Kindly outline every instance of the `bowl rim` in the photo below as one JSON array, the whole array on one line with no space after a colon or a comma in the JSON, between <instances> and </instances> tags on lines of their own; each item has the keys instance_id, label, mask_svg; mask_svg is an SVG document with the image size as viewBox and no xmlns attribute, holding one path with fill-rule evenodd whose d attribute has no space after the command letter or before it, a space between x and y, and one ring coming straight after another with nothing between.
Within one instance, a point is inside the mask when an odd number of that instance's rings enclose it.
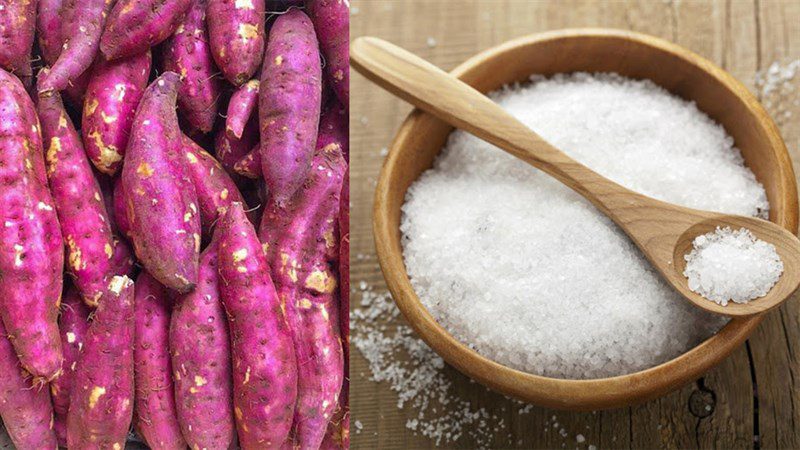
<instances>
[{"instance_id":1,"label":"bowl rim","mask_svg":"<svg viewBox=\"0 0 800 450\"><path fill-rule=\"evenodd\" d=\"M393 250L392 241L391 213L386 205L392 188L391 174L398 168L400 150L418 123L427 114L415 108L405 119L395 136L380 173L374 197L373 232L379 264L392 297L410 325L425 342L448 363L464 374L495 391L546 407L573 410L603 409L630 405L661 396L701 376L724 359L744 342L763 319L764 315L733 319L718 332L686 352L659 365L640 371L612 377L591 379L563 379L531 374L505 366L481 355L456 339L433 318L414 291L407 273L401 250L399 255ZM556 40L601 37L631 40L659 51L671 53L706 72L740 99L766 132L777 161L780 198L773 200L781 203L780 213L771 219L795 234L798 229L797 190L791 160L777 127L761 105L745 86L721 68L697 54L663 39L641 33L609 28L569 28L522 36L477 53L451 71L457 78L501 54L515 51L523 47Z\"/></svg>"}]
</instances>

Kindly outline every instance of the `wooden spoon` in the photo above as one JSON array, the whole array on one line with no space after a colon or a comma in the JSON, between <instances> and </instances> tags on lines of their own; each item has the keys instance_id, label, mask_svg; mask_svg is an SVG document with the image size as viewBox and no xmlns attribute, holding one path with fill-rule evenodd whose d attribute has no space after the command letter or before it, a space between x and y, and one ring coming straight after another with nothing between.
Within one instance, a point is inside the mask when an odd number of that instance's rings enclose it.
<instances>
[{"instance_id":1,"label":"wooden spoon","mask_svg":"<svg viewBox=\"0 0 800 450\"><path fill-rule=\"evenodd\" d=\"M370 37L360 37L353 42L351 48L351 65L369 79L395 95L455 126L471 133L553 176L586 198L624 230L668 283L695 305L712 312L730 316L744 316L761 313L777 306L791 296L800 287L800 240L786 229L765 220L692 209L660 201L632 191L600 175L574 160L550 144L480 92L419 57L383 40ZM735 229L747 228L757 237L774 245L784 264L784 271L776 285L764 296L743 304L730 302L722 306L691 291L683 273L686 263L684 257L691 249L695 237L725 226Z\"/></svg>"}]
</instances>

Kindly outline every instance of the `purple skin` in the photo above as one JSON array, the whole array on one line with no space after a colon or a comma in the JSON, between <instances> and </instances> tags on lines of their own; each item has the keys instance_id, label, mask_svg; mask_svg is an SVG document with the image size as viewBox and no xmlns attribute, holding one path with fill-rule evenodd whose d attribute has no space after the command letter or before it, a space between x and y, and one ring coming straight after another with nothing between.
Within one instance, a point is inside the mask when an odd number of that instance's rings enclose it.
<instances>
[{"instance_id":1,"label":"purple skin","mask_svg":"<svg viewBox=\"0 0 800 450\"><path fill-rule=\"evenodd\" d=\"M133 254L128 244L124 240L116 239L115 237L114 246L114 254L111 259L111 273L118 276L126 275L130 277L133 275L134 262Z\"/></svg>"},{"instance_id":2,"label":"purple skin","mask_svg":"<svg viewBox=\"0 0 800 450\"><path fill-rule=\"evenodd\" d=\"M241 139L231 138L223 128L216 132L214 142L214 149L216 158L230 175L237 185L242 186L244 180L235 172L235 164L258 144L258 117L252 117L245 127Z\"/></svg>"},{"instance_id":3,"label":"purple skin","mask_svg":"<svg viewBox=\"0 0 800 450\"><path fill-rule=\"evenodd\" d=\"M182 152L182 135L179 128L175 107L179 77L173 72L165 72L147 88L136 114L122 172L122 181L127 207L127 217L130 223L130 232L137 258L152 276L170 289L183 293L191 291L197 282L201 234L201 228L197 197Z\"/></svg>"},{"instance_id":4,"label":"purple skin","mask_svg":"<svg viewBox=\"0 0 800 450\"><path fill-rule=\"evenodd\" d=\"M234 169L236 173L245 177L253 179L258 179L262 178L262 172L260 148L256 147L239 160L234 166Z\"/></svg>"},{"instance_id":5,"label":"purple skin","mask_svg":"<svg viewBox=\"0 0 800 450\"><path fill-rule=\"evenodd\" d=\"M31 55L36 26L36 20L37 0L0 0L0 9L2 13L0 17L0 68L8 71L20 78L26 87L30 86L32 79Z\"/></svg>"},{"instance_id":6,"label":"purple skin","mask_svg":"<svg viewBox=\"0 0 800 450\"><path fill-rule=\"evenodd\" d=\"M227 112L226 127L226 131L230 137L241 139L245 128L257 103L260 81L254 79L249 81L236 90L230 99Z\"/></svg>"},{"instance_id":7,"label":"purple skin","mask_svg":"<svg viewBox=\"0 0 800 450\"><path fill-rule=\"evenodd\" d=\"M217 227L215 238L218 244L218 266L221 297L228 316L231 338L231 351L233 363L233 403L240 445L244 449L278 448L288 440L297 391L297 363L292 346L291 333L284 315L282 302L276 292L269 274L269 266L252 224L248 220L240 203L233 203Z\"/></svg>"},{"instance_id":8,"label":"purple skin","mask_svg":"<svg viewBox=\"0 0 800 450\"><path fill-rule=\"evenodd\" d=\"M71 16L72 20L64 23L69 25L62 29L63 46L58 58L49 71L38 82L38 89L40 93L64 90L72 81L76 79L88 69L95 58L106 19L113 3L113 0L75 0Z\"/></svg>"},{"instance_id":9,"label":"purple skin","mask_svg":"<svg viewBox=\"0 0 800 450\"><path fill-rule=\"evenodd\" d=\"M83 302L77 289L70 285L65 291L62 303L62 311L59 320L60 335L62 340L64 357L61 375L50 383L50 389L53 403L55 428L60 447L66 447L67 443L66 429L67 415L72 387L75 382L75 372L89 327L89 317L91 310Z\"/></svg>"},{"instance_id":10,"label":"purple skin","mask_svg":"<svg viewBox=\"0 0 800 450\"><path fill-rule=\"evenodd\" d=\"M336 226L346 165L339 146L329 145L317 150L309 178L303 187L284 209L273 202L269 203L261 222L260 237L267 250L268 258L279 296L286 301L286 313L292 333L298 362L298 395L294 418L293 432L296 446L300 448L318 448L337 407L344 377L344 364L338 316L337 285L338 240L336 234Z\"/></svg>"},{"instance_id":11,"label":"purple skin","mask_svg":"<svg viewBox=\"0 0 800 450\"><path fill-rule=\"evenodd\" d=\"M92 69L86 90L82 113L82 134L86 152L93 164L100 172L110 175L116 174L122 164L133 122L136 109L146 88L151 66L151 55L149 50L132 57L110 62L99 59L97 64Z\"/></svg>"},{"instance_id":12,"label":"purple skin","mask_svg":"<svg viewBox=\"0 0 800 450\"><path fill-rule=\"evenodd\" d=\"M194 0L182 24L171 38L163 45L163 55L164 69L181 74L182 83L178 91L178 105L182 115L192 127L203 133L211 132L217 116L219 107L218 102L222 92L223 82L217 74L218 70L215 66L206 30L206 7L209 0Z\"/></svg>"},{"instance_id":13,"label":"purple skin","mask_svg":"<svg viewBox=\"0 0 800 450\"><path fill-rule=\"evenodd\" d=\"M281 205L288 202L309 174L317 136L321 104L321 67L317 40L311 20L300 10L292 9L277 18L270 32L269 41L262 70L259 100L259 114L261 146L262 171L274 201Z\"/></svg>"},{"instance_id":14,"label":"purple skin","mask_svg":"<svg viewBox=\"0 0 800 450\"><path fill-rule=\"evenodd\" d=\"M209 0L207 14L210 43L214 59L228 81L239 87L253 76L261 64L265 46L265 0Z\"/></svg>"},{"instance_id":15,"label":"purple skin","mask_svg":"<svg viewBox=\"0 0 800 450\"><path fill-rule=\"evenodd\" d=\"M172 305L165 288L146 272L142 272L136 282L134 307L135 311L134 356L135 413L134 418L134 426L149 447L159 449L185 449L187 445L182 436L178 425L175 401L173 393L172 372L169 348L169 337L170 315Z\"/></svg>"},{"instance_id":16,"label":"purple skin","mask_svg":"<svg viewBox=\"0 0 800 450\"><path fill-rule=\"evenodd\" d=\"M34 106L20 81L12 75L0 69L0 183L3 187L0 191L0 223L4 224L0 229L0 274L0 314L23 367L39 381L49 381L60 373L62 356L57 321L63 278L64 247L55 207L47 185L39 123Z\"/></svg>"},{"instance_id":17,"label":"purple skin","mask_svg":"<svg viewBox=\"0 0 800 450\"><path fill-rule=\"evenodd\" d=\"M178 297L172 314L169 340L171 352L178 420L184 437L191 448L224 449L230 448L234 435L234 426L230 344L226 315L221 302L218 283L216 242L212 242L201 255L198 286L191 293Z\"/></svg>"},{"instance_id":18,"label":"purple skin","mask_svg":"<svg viewBox=\"0 0 800 450\"><path fill-rule=\"evenodd\" d=\"M314 25L323 55L326 62L325 71L327 78L339 101L344 105L349 105L349 2L345 0L308 0L307 5L307 11Z\"/></svg>"},{"instance_id":19,"label":"purple skin","mask_svg":"<svg viewBox=\"0 0 800 450\"><path fill-rule=\"evenodd\" d=\"M34 385L29 375L20 367L14 348L7 337L7 332L0 322L0 416L11 440L16 448L23 449L55 449L57 445L57 438L52 427L53 413L49 391L44 387Z\"/></svg>"},{"instance_id":20,"label":"purple skin","mask_svg":"<svg viewBox=\"0 0 800 450\"><path fill-rule=\"evenodd\" d=\"M67 253L67 270L72 276L75 284L87 304L93 307L97 305L107 286L110 270L110 259L113 255L113 238L107 213L101 192L85 153L79 136L65 110L58 91L39 95L38 110L47 157L47 173Z\"/></svg>"},{"instance_id":21,"label":"purple skin","mask_svg":"<svg viewBox=\"0 0 800 450\"><path fill-rule=\"evenodd\" d=\"M62 15L62 6L68 2L65 0L38 0L37 25L37 30L39 46L43 59L47 65L53 65L62 51L63 40L61 32L61 25L65 21Z\"/></svg>"},{"instance_id":22,"label":"purple skin","mask_svg":"<svg viewBox=\"0 0 800 450\"><path fill-rule=\"evenodd\" d=\"M134 308L134 283L126 276L113 277L109 285L109 290L95 312L84 342L83 350L76 370L67 419L68 447L77 449L92 448L106 449L123 448L132 419L134 390L133 382Z\"/></svg>"},{"instance_id":23,"label":"purple skin","mask_svg":"<svg viewBox=\"0 0 800 450\"><path fill-rule=\"evenodd\" d=\"M141 53L165 40L174 33L183 20L193 0L118 0L109 16L100 41L100 49L104 56L109 60L132 56Z\"/></svg>"},{"instance_id":24,"label":"purple skin","mask_svg":"<svg viewBox=\"0 0 800 450\"><path fill-rule=\"evenodd\" d=\"M183 140L184 144L183 148L189 173L196 191L200 209L201 223L205 236L211 235L211 230L218 219L230 205L233 202L245 203L237 186L218 161L188 137L184 136Z\"/></svg>"},{"instance_id":25,"label":"purple skin","mask_svg":"<svg viewBox=\"0 0 800 450\"><path fill-rule=\"evenodd\" d=\"M127 213L127 200L126 200L122 181L120 176L114 180L113 201L113 212L114 220L117 226L119 233L129 239L131 238L130 225Z\"/></svg>"}]
</instances>

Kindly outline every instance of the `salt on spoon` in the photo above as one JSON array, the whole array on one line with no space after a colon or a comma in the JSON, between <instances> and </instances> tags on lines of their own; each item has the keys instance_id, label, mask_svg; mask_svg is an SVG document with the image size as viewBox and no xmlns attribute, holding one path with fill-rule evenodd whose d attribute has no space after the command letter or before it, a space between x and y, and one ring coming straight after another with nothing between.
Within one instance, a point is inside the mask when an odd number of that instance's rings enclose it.
<instances>
[{"instance_id":1,"label":"salt on spoon","mask_svg":"<svg viewBox=\"0 0 800 450\"><path fill-rule=\"evenodd\" d=\"M392 93L454 126L477 136L551 175L583 196L611 219L630 237L665 280L693 304L709 311L730 316L745 316L760 313L775 307L791 296L800 286L800 240L790 232L773 223L759 219L691 209L653 199L625 188L587 168L551 145L480 92L426 61L388 42L373 37L363 37L355 40L351 47L351 64L369 79ZM713 231L718 227L746 228L759 238L774 245L785 269L777 283L763 297L749 303L732 303L726 306L709 301L689 288L687 279L683 274L686 263L684 256L691 251L692 241L698 236Z\"/></svg>"}]
</instances>

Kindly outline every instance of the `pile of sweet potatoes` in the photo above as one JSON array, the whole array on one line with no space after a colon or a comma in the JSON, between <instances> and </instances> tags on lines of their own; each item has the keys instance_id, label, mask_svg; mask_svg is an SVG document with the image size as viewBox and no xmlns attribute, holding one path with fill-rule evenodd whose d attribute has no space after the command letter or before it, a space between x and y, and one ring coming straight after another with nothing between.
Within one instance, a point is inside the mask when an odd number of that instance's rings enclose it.
<instances>
[{"instance_id":1,"label":"pile of sweet potatoes","mask_svg":"<svg viewBox=\"0 0 800 450\"><path fill-rule=\"evenodd\" d=\"M348 0L0 0L0 338L0 417L11 440L21 450L56 447L123 449L131 433L153 449L349 448L348 374L349 246L348 183Z\"/></svg>"}]
</instances>

